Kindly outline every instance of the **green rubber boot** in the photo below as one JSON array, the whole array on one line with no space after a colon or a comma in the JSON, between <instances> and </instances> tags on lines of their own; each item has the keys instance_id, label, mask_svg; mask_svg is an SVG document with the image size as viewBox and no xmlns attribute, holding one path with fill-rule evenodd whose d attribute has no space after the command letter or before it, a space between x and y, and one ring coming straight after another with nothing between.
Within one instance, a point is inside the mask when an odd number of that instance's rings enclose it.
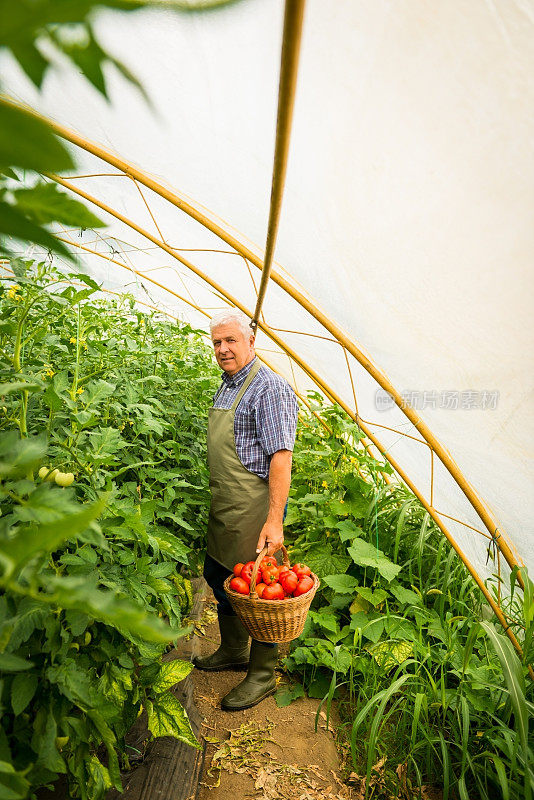
<instances>
[{"instance_id":1,"label":"green rubber boot","mask_svg":"<svg viewBox=\"0 0 534 800\"><path fill-rule=\"evenodd\" d=\"M255 705L268 696L274 693L276 689L275 669L278 655L278 645L271 647L253 639L251 644L249 665L247 675L243 681L229 692L221 701L221 709L229 711L242 710Z\"/></svg>"},{"instance_id":2,"label":"green rubber boot","mask_svg":"<svg viewBox=\"0 0 534 800\"><path fill-rule=\"evenodd\" d=\"M234 668L237 669L246 667L249 662L249 652L248 643L249 635L239 618L234 615L223 615L219 614L218 618L221 641L219 648L209 656L203 657L198 656L193 659L194 666L200 669L214 671Z\"/></svg>"}]
</instances>

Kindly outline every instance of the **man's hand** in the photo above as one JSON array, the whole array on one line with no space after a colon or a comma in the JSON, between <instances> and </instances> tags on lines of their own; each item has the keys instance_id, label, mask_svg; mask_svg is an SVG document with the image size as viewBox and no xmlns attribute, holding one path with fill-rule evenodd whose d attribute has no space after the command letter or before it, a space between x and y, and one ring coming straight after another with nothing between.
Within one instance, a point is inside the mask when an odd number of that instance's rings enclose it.
<instances>
[{"instance_id":1,"label":"man's hand","mask_svg":"<svg viewBox=\"0 0 534 800\"><path fill-rule=\"evenodd\" d=\"M267 543L268 548L267 555L273 555L280 547L284 541L283 525L281 524L270 522L267 520L262 529L259 537L256 552L260 553Z\"/></svg>"},{"instance_id":2,"label":"man's hand","mask_svg":"<svg viewBox=\"0 0 534 800\"><path fill-rule=\"evenodd\" d=\"M260 533L256 553L261 552L266 543L268 547L268 555L274 554L284 542L283 525L283 518L284 510L289 491L291 475L292 452L288 450L279 450L272 455L269 472L269 509L266 521Z\"/></svg>"}]
</instances>

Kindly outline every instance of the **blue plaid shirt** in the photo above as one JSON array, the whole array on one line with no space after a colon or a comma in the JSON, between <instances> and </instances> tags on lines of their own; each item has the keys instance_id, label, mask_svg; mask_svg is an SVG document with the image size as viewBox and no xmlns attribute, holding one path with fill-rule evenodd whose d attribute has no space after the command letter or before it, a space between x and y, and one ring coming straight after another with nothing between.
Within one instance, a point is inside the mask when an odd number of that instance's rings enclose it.
<instances>
[{"instance_id":1,"label":"blue plaid shirt","mask_svg":"<svg viewBox=\"0 0 534 800\"><path fill-rule=\"evenodd\" d=\"M298 403L295 393L287 381L262 364L236 409L234 423L234 431L237 454L245 468L268 481L270 461L273 454L282 449L293 450L298 416ZM239 391L256 361L256 357L232 377L223 371L221 386L214 398L214 408L230 409Z\"/></svg>"}]
</instances>

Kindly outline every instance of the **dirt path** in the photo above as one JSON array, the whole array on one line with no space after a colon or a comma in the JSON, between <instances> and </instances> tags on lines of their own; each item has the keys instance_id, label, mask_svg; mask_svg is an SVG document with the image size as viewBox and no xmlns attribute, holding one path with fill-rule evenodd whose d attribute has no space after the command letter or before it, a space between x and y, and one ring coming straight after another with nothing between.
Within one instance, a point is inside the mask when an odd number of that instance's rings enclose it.
<instances>
[{"instance_id":1,"label":"dirt path","mask_svg":"<svg viewBox=\"0 0 534 800\"><path fill-rule=\"evenodd\" d=\"M261 800L350 800L351 790L339 780L339 760L332 731L326 729L326 716L321 712L320 723L315 733L315 719L319 701L303 697L282 708L278 707L273 696L267 698L255 707L244 711L225 712L220 709L220 699L243 678L246 673L237 671L209 672L193 670L194 699L202 722L201 732L208 744L196 800L240 800L244 798L257 798ZM204 609L197 632L199 649L202 655L212 652L217 647L219 639L213 596L209 593L204 602ZM283 684L287 678L277 670L279 684ZM330 718L330 728L336 725L336 718ZM287 651L281 647L281 656Z\"/></svg>"}]
</instances>

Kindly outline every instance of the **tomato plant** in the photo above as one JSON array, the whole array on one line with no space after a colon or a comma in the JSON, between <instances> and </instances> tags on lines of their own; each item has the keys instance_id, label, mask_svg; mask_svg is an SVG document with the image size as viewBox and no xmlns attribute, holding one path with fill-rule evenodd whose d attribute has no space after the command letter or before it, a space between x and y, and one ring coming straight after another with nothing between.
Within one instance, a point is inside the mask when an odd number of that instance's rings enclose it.
<instances>
[{"instance_id":1,"label":"tomato plant","mask_svg":"<svg viewBox=\"0 0 534 800\"><path fill-rule=\"evenodd\" d=\"M97 284L85 275L63 276L46 263L34 265L14 260L17 291L12 276L4 275L0 292L0 460L3 465L0 477L0 628L4 651L0 654L2 762L17 764L9 785L16 799L66 773L73 797L101 798L111 785L120 787L120 770L128 765L124 737L142 707L146 710L152 736L174 735L197 746L191 729L169 688L190 670L190 664L161 661L167 645L187 630L182 623L193 601L188 576L197 572L202 559L208 497L204 425L211 389L217 381L209 350L193 330L139 312L129 297L110 301L100 295ZM103 743L108 751L105 765L96 754ZM4 784L0 768L0 794Z\"/></svg>"}]
</instances>

